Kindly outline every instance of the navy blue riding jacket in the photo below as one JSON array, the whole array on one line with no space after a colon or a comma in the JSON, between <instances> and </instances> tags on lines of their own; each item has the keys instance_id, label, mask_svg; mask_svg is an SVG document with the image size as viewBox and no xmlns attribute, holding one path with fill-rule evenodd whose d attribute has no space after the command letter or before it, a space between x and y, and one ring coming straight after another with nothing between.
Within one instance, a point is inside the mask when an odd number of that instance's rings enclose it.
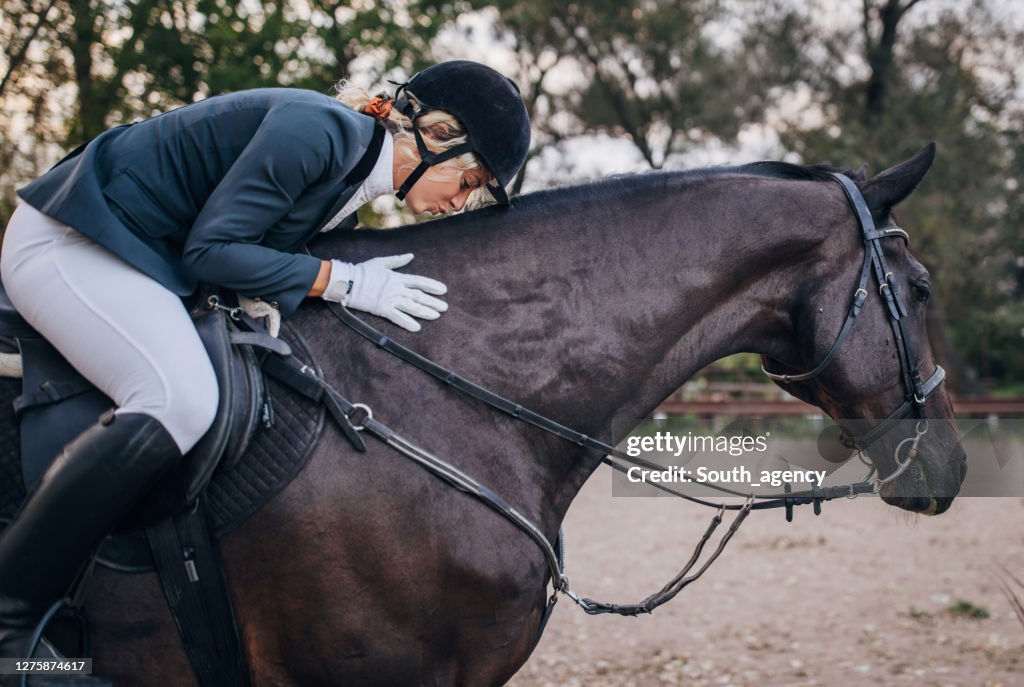
<instances>
[{"instance_id":1,"label":"navy blue riding jacket","mask_svg":"<svg viewBox=\"0 0 1024 687\"><path fill-rule=\"evenodd\" d=\"M336 214L359 187L344 180L361 159L373 137L375 122L371 117L356 112L327 95L300 89L266 88L215 96L136 123L110 129L72 153L17 194L32 207L78 230L181 296L192 293L200 280L278 304L283 316L294 312L315 282L321 261L299 250Z\"/></svg>"}]
</instances>

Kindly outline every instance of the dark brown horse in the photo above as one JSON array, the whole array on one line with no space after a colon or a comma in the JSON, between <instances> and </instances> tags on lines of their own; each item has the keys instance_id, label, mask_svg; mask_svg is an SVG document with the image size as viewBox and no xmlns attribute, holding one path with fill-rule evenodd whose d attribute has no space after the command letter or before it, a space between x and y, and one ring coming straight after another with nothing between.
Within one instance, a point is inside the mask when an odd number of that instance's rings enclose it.
<instances>
[{"instance_id":1,"label":"dark brown horse","mask_svg":"<svg viewBox=\"0 0 1024 687\"><path fill-rule=\"evenodd\" d=\"M614 444L613 418L642 418L686 379L713 360L738 352L755 352L790 370L809 370L829 351L846 316L865 250L856 219L840 187L817 170L776 163L735 168L629 176L519 197L508 210L488 209L414 227L325 238L313 247L316 254L358 260L413 251L415 271L448 283L450 311L415 335L375 321L395 338L462 374L568 426ZM546 562L535 544L507 521L371 438L367 454L356 454L333 428L327 431L307 468L286 490L221 542L227 575L255 685L483 685L504 683L524 664L532 650L546 596ZM342 327L322 305L309 303L294 318L324 366L325 376L351 400L370 404L377 418L491 487L553 539L575 495L602 458L493 411L406 365ZM98 568L88 591L97 671L121 685L187 685L194 680L154 575L129 576ZM819 378L787 388L839 418L884 418L905 400L891 330L880 302L870 298L837 357ZM939 513L946 509L962 482L964 457L955 428L942 424L925 436L913 467L881 490L885 501L916 512ZM935 369L923 326L928 274L900 240L885 240L883 252L907 303L906 332L926 379ZM911 160L859 184L880 227L890 223L890 208L910 194L932 163L930 146ZM882 476L893 472L894 435L881 440L872 458ZM927 417L950 419L953 408L941 387L926 399Z\"/></svg>"}]
</instances>

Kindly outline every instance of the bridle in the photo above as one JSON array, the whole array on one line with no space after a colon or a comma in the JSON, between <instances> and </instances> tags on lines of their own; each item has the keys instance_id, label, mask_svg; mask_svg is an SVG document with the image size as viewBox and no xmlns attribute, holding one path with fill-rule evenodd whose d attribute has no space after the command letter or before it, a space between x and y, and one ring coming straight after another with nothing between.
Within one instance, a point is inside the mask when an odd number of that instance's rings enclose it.
<instances>
[{"instance_id":1,"label":"bridle","mask_svg":"<svg viewBox=\"0 0 1024 687\"><path fill-rule=\"evenodd\" d=\"M724 494L746 498L742 505L712 502L677 491L663 483L648 482L651 487L718 510L684 568L660 590L636 604L619 605L582 598L570 588L563 561L563 539L561 530L555 544L534 524L492 490L458 468L402 436L373 417L373 411L363 403L351 403L311 368L292 357L277 359L276 364L263 369L294 388L317 387L316 398L322 401L347 438L359 452L367 450L360 434L370 434L457 489L475 497L521 529L539 546L547 561L554 590L547 603L540 628L541 632L560 592L567 595L589 614L613 613L623 615L647 613L670 600L707 570L751 511L784 507L787 520L792 520L795 505L812 505L817 515L824 501L880 491L881 486L898 478L913 463L920 440L929 429L923 415L926 398L940 386L946 374L939 365L926 382L921 381L918 359L910 352L902 326L907 312L883 257L880 239L896 236L909 243L908 233L897 227L877 229L861 193L850 179L840 174L831 174L841 185L856 214L865 243L865 256L850 311L831 350L813 370L800 374L778 374L763 370L771 379L785 383L815 379L834 360L868 297L867 286L871 270L875 274L899 351L902 381L907 394L904 403L879 425L851 439L852 447L863 448L882 436L892 424L888 421L913 415L919 419L914 436L902 440L895 449L896 470L885 477L873 477L875 467L861 481L845 485L818 487L794 493L787 484L784 493L753 495L711 483L703 484ZM620 472L627 473L630 465L661 471L664 466L632 456L606 443L576 431L497 394L441 366L384 335L339 304L330 302L326 305L341 322L382 349L430 375L463 394L585 449L600 454L603 462ZM726 533L700 567L690 574L726 510L738 511ZM909 442L907 457L900 461L900 452Z\"/></svg>"},{"instance_id":2,"label":"bridle","mask_svg":"<svg viewBox=\"0 0 1024 687\"><path fill-rule=\"evenodd\" d=\"M915 418L924 421L924 406L927 399L944 381L946 371L938 364L927 381L922 382L919 361L908 345L903 326L907 313L898 285L892 280L893 274L887 267L881 243L883 238L900 237L909 247L909 234L899 227L876 228L870 210L855 183L843 174L828 172L842 187L857 217L865 245L865 253L856 290L846 319L832 347L820 362L810 371L798 374L782 374L770 372L762 363L762 372L772 380L786 384L805 381L816 378L833 362L848 335L868 296L867 288L870 272L874 273L880 295L883 299L897 349L902 384L905 392L905 401L884 420L868 431L858 434L845 431L844 446L861 450L886 434L897 423L891 421L905 418L912 413Z\"/></svg>"}]
</instances>

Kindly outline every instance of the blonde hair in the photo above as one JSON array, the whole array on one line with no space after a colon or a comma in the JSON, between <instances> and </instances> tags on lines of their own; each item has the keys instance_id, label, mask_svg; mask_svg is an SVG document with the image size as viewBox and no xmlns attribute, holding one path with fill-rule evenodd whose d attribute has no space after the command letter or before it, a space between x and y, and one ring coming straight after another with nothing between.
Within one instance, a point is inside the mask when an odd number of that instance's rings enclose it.
<instances>
[{"instance_id":1,"label":"blonde hair","mask_svg":"<svg viewBox=\"0 0 1024 687\"><path fill-rule=\"evenodd\" d=\"M461 122L453 115L443 110L434 109L417 118L417 123L427 149L435 153L440 153L467 142L468 136ZM393 106L387 117L381 120L386 129L392 134L395 142L395 154L402 157L401 166L413 169L421 162L411 120ZM454 173L478 169L487 170L474 153L468 152L429 167L424 176L430 176L435 179L448 179ZM335 87L336 99L357 112L363 112L364 108L373 98L365 89L351 85L343 78ZM464 210L484 205L492 196L485 188L480 187L469 194ZM406 90L405 94L415 109L420 109L413 93Z\"/></svg>"}]
</instances>

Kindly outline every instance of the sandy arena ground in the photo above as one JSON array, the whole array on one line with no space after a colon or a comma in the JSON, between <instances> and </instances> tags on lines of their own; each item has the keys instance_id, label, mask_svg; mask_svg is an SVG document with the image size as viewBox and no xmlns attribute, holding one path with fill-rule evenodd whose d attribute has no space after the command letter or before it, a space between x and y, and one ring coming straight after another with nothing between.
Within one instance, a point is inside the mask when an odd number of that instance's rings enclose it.
<instances>
[{"instance_id":1,"label":"sandy arena ground","mask_svg":"<svg viewBox=\"0 0 1024 687\"><path fill-rule=\"evenodd\" d=\"M1000 563L1024 578L1024 498L975 498L958 500L950 511L936 518L911 517L869 497L825 503L820 518L807 507L797 510L795 522L787 525L781 511L753 513L705 576L651 615L636 618L589 616L562 596L539 648L511 683L514 687L571 686L722 685L925 685L986 687L1024 685L1024 630L998 586ZM602 468L591 478L571 508L566 521L567 569L573 586L581 595L618 603L635 603L667 582L688 557L713 512L668 498L612 498L610 469ZM948 610L961 600L990 613L988 618L969 619Z\"/></svg>"}]
</instances>

